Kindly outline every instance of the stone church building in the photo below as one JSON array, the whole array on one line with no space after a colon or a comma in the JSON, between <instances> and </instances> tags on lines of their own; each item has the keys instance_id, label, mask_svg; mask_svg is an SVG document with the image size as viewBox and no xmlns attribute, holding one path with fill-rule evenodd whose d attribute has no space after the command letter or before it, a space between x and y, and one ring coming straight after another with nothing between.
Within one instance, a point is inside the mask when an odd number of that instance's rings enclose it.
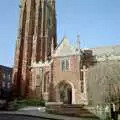
<instances>
[{"instance_id":1,"label":"stone church building","mask_svg":"<svg viewBox=\"0 0 120 120\"><path fill-rule=\"evenodd\" d=\"M63 39L61 42L52 53L51 58L51 59L44 62L37 62L39 63L34 62L31 64L32 80L31 88L34 93L35 97L42 97L47 101L62 102L72 104L87 104L87 97L86 78L85 80L86 72L88 67L91 63L92 58L92 54L91 50L80 51L80 50L76 48L71 46L67 38L63 38ZM83 62L83 59L82 54L83 54L86 53L86 58L84 58L86 61L86 63Z\"/></svg>"},{"instance_id":2,"label":"stone church building","mask_svg":"<svg viewBox=\"0 0 120 120\"><path fill-rule=\"evenodd\" d=\"M88 104L87 89L87 85L86 72L88 71L89 67L93 65L95 61L100 61L104 60L104 55L99 52L107 53L111 48L105 48L105 52L102 47L99 51L99 48L93 49L80 49L79 45L80 41L78 36L77 43L76 47L70 45L68 40L65 36L59 45L57 45L56 24L56 17L55 0L21 0L20 9L20 14L19 29L16 46L15 58L15 62L13 72L14 95L30 98L36 98L43 99L48 102L61 102L67 104ZM118 48L113 50L117 51L120 50L120 45ZM120 60L120 57L116 58Z\"/></svg>"}]
</instances>

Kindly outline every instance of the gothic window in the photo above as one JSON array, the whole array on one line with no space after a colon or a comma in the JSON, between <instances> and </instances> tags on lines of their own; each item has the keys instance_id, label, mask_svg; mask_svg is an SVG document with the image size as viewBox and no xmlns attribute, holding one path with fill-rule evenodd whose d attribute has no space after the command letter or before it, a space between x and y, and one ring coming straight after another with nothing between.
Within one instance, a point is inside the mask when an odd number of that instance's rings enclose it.
<instances>
[{"instance_id":1,"label":"gothic window","mask_svg":"<svg viewBox=\"0 0 120 120\"><path fill-rule=\"evenodd\" d=\"M47 85L46 80L46 75L44 78L44 92L46 92L46 83Z\"/></svg>"},{"instance_id":2,"label":"gothic window","mask_svg":"<svg viewBox=\"0 0 120 120\"><path fill-rule=\"evenodd\" d=\"M43 78L43 69L39 68L37 68L36 71L36 87L41 87Z\"/></svg>"},{"instance_id":3,"label":"gothic window","mask_svg":"<svg viewBox=\"0 0 120 120\"><path fill-rule=\"evenodd\" d=\"M83 80L83 71L80 71L80 80Z\"/></svg>"},{"instance_id":4,"label":"gothic window","mask_svg":"<svg viewBox=\"0 0 120 120\"><path fill-rule=\"evenodd\" d=\"M84 75L86 71L86 66L84 65L83 64L80 71L80 75L81 85L81 93L84 93L84 78L85 80Z\"/></svg>"},{"instance_id":5,"label":"gothic window","mask_svg":"<svg viewBox=\"0 0 120 120\"><path fill-rule=\"evenodd\" d=\"M67 58L65 58L61 60L61 68L62 72L68 71L69 69L69 59Z\"/></svg>"},{"instance_id":6,"label":"gothic window","mask_svg":"<svg viewBox=\"0 0 120 120\"><path fill-rule=\"evenodd\" d=\"M38 79L40 79L40 75L38 73L37 78Z\"/></svg>"},{"instance_id":7,"label":"gothic window","mask_svg":"<svg viewBox=\"0 0 120 120\"><path fill-rule=\"evenodd\" d=\"M40 74L37 74L36 77L36 86L40 86Z\"/></svg>"},{"instance_id":8,"label":"gothic window","mask_svg":"<svg viewBox=\"0 0 120 120\"><path fill-rule=\"evenodd\" d=\"M81 86L81 93L84 93L84 74L83 65L82 65L80 70L80 74Z\"/></svg>"},{"instance_id":9,"label":"gothic window","mask_svg":"<svg viewBox=\"0 0 120 120\"><path fill-rule=\"evenodd\" d=\"M47 92L47 88L49 80L49 72L47 72L44 77L44 92Z\"/></svg>"},{"instance_id":10,"label":"gothic window","mask_svg":"<svg viewBox=\"0 0 120 120\"><path fill-rule=\"evenodd\" d=\"M81 84L81 93L84 93L84 81L82 79Z\"/></svg>"}]
</instances>

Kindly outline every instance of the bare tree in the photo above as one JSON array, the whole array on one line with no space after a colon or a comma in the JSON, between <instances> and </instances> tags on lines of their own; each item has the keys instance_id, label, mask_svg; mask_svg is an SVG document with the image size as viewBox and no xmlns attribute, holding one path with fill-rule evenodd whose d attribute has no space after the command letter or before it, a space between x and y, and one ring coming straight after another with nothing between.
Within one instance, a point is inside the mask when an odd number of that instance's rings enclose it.
<instances>
[{"instance_id":1,"label":"bare tree","mask_svg":"<svg viewBox=\"0 0 120 120\"><path fill-rule=\"evenodd\" d=\"M88 98L90 103L93 104L101 104L113 102L115 103L119 103L120 106L120 61L107 61L107 60L103 62L99 62L95 64L96 65L90 67L87 74L88 92Z\"/></svg>"}]
</instances>

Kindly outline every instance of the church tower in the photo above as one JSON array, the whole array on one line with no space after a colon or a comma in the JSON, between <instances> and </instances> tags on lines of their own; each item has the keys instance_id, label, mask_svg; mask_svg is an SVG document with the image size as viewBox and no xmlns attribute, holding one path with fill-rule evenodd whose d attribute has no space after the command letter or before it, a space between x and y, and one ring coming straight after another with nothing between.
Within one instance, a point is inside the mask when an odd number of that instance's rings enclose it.
<instances>
[{"instance_id":1,"label":"church tower","mask_svg":"<svg viewBox=\"0 0 120 120\"><path fill-rule=\"evenodd\" d=\"M55 4L55 0L21 0L20 5L20 14L19 27L17 41L16 43L15 60L13 71L13 79L14 89L17 95L23 96L23 97L27 96L27 95L29 91L29 85L31 78L31 66L32 62L40 62L38 61L44 62L49 59L50 59L51 55L51 49L55 49L56 45L57 45L56 36L56 15Z\"/></svg>"}]
</instances>

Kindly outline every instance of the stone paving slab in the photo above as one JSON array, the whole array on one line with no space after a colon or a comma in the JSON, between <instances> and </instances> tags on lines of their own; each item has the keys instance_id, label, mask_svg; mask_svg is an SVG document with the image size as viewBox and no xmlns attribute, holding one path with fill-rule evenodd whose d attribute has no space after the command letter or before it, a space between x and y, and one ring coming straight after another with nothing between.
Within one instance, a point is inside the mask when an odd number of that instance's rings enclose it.
<instances>
[{"instance_id":1,"label":"stone paving slab","mask_svg":"<svg viewBox=\"0 0 120 120\"><path fill-rule=\"evenodd\" d=\"M1 111L0 114L6 114L10 115L8 114L19 115L30 116L44 118L52 120L99 120L95 118L86 118L72 117L67 116L59 115L50 114L37 111L30 110L28 111L14 111L16 112L8 111L10 112L6 111Z\"/></svg>"},{"instance_id":2,"label":"stone paving slab","mask_svg":"<svg viewBox=\"0 0 120 120\"><path fill-rule=\"evenodd\" d=\"M0 116L0 120L50 120L52 119L43 118L30 116L18 115L13 114L15 115L12 114L1 114Z\"/></svg>"}]
</instances>

